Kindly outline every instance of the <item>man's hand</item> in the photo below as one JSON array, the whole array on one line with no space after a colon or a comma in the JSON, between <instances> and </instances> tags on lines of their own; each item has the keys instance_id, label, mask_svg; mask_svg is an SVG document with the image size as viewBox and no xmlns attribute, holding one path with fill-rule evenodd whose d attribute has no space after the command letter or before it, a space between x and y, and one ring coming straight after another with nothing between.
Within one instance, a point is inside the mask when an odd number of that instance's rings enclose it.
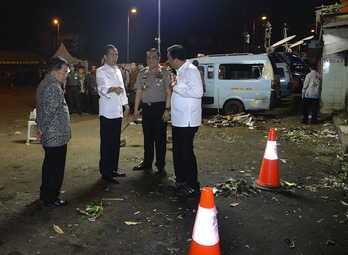
<instances>
[{"instance_id":1,"label":"man's hand","mask_svg":"<svg viewBox=\"0 0 348 255\"><path fill-rule=\"evenodd\" d=\"M165 110L162 116L162 118L163 122L167 122L169 120L170 116L170 112L166 110Z\"/></svg>"},{"instance_id":2,"label":"man's hand","mask_svg":"<svg viewBox=\"0 0 348 255\"><path fill-rule=\"evenodd\" d=\"M129 117L130 109L128 105L123 106L125 107L124 114L123 112L123 116L128 122Z\"/></svg>"},{"instance_id":3,"label":"man's hand","mask_svg":"<svg viewBox=\"0 0 348 255\"><path fill-rule=\"evenodd\" d=\"M42 135L42 132L40 128L38 126L35 133L35 137L38 139L40 139Z\"/></svg>"}]
</instances>

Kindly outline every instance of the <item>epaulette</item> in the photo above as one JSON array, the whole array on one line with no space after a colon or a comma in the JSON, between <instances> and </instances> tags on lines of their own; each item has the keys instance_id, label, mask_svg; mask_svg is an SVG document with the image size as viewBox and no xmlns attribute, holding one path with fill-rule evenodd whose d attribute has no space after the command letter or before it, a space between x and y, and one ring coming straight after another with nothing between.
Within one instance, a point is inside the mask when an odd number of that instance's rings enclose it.
<instances>
[{"instance_id":1,"label":"epaulette","mask_svg":"<svg viewBox=\"0 0 348 255\"><path fill-rule=\"evenodd\" d=\"M164 66L161 65L161 67L160 65L161 71L171 71L169 70Z\"/></svg>"},{"instance_id":2,"label":"epaulette","mask_svg":"<svg viewBox=\"0 0 348 255\"><path fill-rule=\"evenodd\" d=\"M149 69L149 67L145 67L143 68L138 72L144 72Z\"/></svg>"}]
</instances>

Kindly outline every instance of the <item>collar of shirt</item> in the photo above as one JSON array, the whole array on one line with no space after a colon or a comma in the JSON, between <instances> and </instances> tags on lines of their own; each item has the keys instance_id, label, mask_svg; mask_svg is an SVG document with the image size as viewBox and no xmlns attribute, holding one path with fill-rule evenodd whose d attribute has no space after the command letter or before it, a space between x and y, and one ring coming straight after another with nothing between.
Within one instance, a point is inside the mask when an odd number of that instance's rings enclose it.
<instances>
[{"instance_id":1,"label":"collar of shirt","mask_svg":"<svg viewBox=\"0 0 348 255\"><path fill-rule=\"evenodd\" d=\"M187 67L191 64L190 63L187 59L184 64L177 70L177 73L178 75L183 72L184 69L189 68Z\"/></svg>"}]
</instances>

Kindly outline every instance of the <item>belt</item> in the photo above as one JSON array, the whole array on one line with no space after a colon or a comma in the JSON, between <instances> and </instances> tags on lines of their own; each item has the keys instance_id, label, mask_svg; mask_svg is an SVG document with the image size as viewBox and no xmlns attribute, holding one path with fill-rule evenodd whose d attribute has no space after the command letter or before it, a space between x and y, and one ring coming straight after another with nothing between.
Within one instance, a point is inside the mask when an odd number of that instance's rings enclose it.
<instances>
[{"instance_id":1,"label":"belt","mask_svg":"<svg viewBox=\"0 0 348 255\"><path fill-rule=\"evenodd\" d=\"M143 105L149 106L159 104L165 104L165 102L163 101L159 102L153 102L143 103Z\"/></svg>"}]
</instances>

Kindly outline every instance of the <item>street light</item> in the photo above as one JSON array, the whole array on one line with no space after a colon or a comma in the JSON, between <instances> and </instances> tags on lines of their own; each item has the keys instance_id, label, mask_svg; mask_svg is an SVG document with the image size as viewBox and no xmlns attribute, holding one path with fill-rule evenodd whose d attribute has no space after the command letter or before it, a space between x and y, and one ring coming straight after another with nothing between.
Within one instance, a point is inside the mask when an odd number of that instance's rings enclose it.
<instances>
[{"instance_id":1,"label":"street light","mask_svg":"<svg viewBox=\"0 0 348 255\"><path fill-rule=\"evenodd\" d=\"M60 23L59 25L59 20L58 19L54 19L53 22L56 26L57 24L57 39L58 45L59 47L60 39L60 31L59 27Z\"/></svg>"},{"instance_id":2,"label":"street light","mask_svg":"<svg viewBox=\"0 0 348 255\"><path fill-rule=\"evenodd\" d=\"M160 33L160 27L161 11L161 2L162 1L158 0L158 37L154 39L157 41L158 45L158 51L160 55L160 46L161 42Z\"/></svg>"},{"instance_id":3,"label":"street light","mask_svg":"<svg viewBox=\"0 0 348 255\"><path fill-rule=\"evenodd\" d=\"M252 48L254 53L255 49L255 17L253 20L253 47ZM266 16L262 16L261 19L262 21L267 20L267 17Z\"/></svg>"},{"instance_id":4,"label":"street light","mask_svg":"<svg viewBox=\"0 0 348 255\"><path fill-rule=\"evenodd\" d=\"M133 8L129 11L128 12L127 27L127 63L129 63L129 42L130 34L129 36L130 32L130 13L135 13L138 11L134 8Z\"/></svg>"}]
</instances>

